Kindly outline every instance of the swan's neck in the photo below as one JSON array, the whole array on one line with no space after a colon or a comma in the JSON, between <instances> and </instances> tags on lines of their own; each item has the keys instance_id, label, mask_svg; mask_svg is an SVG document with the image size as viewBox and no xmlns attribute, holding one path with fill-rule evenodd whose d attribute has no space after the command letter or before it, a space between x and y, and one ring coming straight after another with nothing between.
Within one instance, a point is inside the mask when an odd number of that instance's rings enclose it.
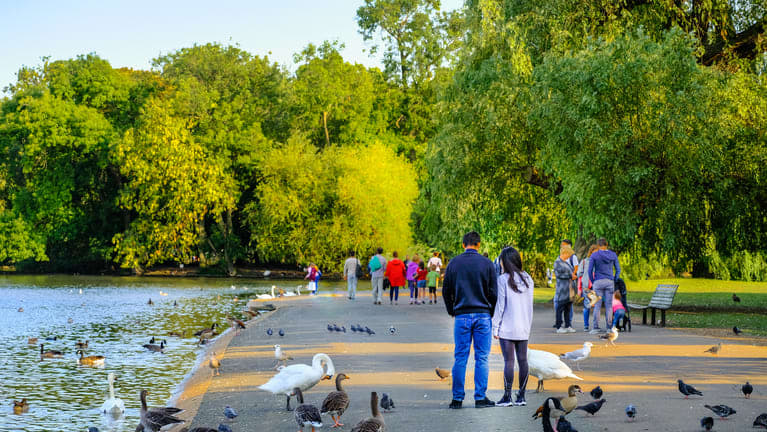
<instances>
[{"instance_id":1,"label":"swan's neck","mask_svg":"<svg viewBox=\"0 0 767 432\"><path fill-rule=\"evenodd\" d=\"M110 399L114 399L115 398L114 393L113 381L111 378L109 381L109 397Z\"/></svg>"},{"instance_id":2,"label":"swan's neck","mask_svg":"<svg viewBox=\"0 0 767 432\"><path fill-rule=\"evenodd\" d=\"M271 289L271 296L274 297L275 297L275 289L274 285Z\"/></svg>"}]
</instances>

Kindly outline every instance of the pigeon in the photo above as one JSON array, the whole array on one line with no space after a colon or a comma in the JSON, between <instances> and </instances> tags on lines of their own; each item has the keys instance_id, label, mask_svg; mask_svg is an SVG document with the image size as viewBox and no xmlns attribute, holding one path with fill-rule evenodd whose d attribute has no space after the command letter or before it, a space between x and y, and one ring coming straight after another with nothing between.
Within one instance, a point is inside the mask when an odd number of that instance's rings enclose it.
<instances>
[{"instance_id":1,"label":"pigeon","mask_svg":"<svg viewBox=\"0 0 767 432\"><path fill-rule=\"evenodd\" d=\"M582 410L587 412L593 416L600 410L602 406L606 401L605 399L600 399L585 405L576 407L575 410Z\"/></svg>"},{"instance_id":2,"label":"pigeon","mask_svg":"<svg viewBox=\"0 0 767 432\"><path fill-rule=\"evenodd\" d=\"M578 432L572 425L569 421L566 420L564 416L561 416L557 424L557 431L560 432Z\"/></svg>"},{"instance_id":3,"label":"pigeon","mask_svg":"<svg viewBox=\"0 0 767 432\"><path fill-rule=\"evenodd\" d=\"M635 406L633 405L628 405L625 410L627 417L631 420L635 419L637 414L637 410Z\"/></svg>"},{"instance_id":4,"label":"pigeon","mask_svg":"<svg viewBox=\"0 0 767 432\"><path fill-rule=\"evenodd\" d=\"M396 328L392 325L390 325L389 329L389 333L392 335L394 335L396 332Z\"/></svg>"},{"instance_id":5,"label":"pigeon","mask_svg":"<svg viewBox=\"0 0 767 432\"><path fill-rule=\"evenodd\" d=\"M590 396L591 394L592 398L596 400L601 398L603 394L603 392L600 386L597 386L590 391Z\"/></svg>"},{"instance_id":6,"label":"pigeon","mask_svg":"<svg viewBox=\"0 0 767 432\"><path fill-rule=\"evenodd\" d=\"M737 303L740 303L741 301L741 300L737 295L733 293L732 296L732 300Z\"/></svg>"},{"instance_id":7,"label":"pigeon","mask_svg":"<svg viewBox=\"0 0 767 432\"><path fill-rule=\"evenodd\" d=\"M614 327L608 333L598 336L602 339L603 339L607 340L606 347L609 343L611 345L615 345L614 341L617 340L619 334L617 329L618 328Z\"/></svg>"},{"instance_id":8,"label":"pigeon","mask_svg":"<svg viewBox=\"0 0 767 432\"><path fill-rule=\"evenodd\" d=\"M717 405L713 406L707 405L703 406L709 409L722 419L724 419L729 416L736 413L736 410L728 406L724 405Z\"/></svg>"},{"instance_id":9,"label":"pigeon","mask_svg":"<svg viewBox=\"0 0 767 432\"><path fill-rule=\"evenodd\" d=\"M678 379L678 388L680 392L684 395L686 400L691 395L698 395L702 396L703 394L692 386L685 383L680 379L679 381Z\"/></svg>"},{"instance_id":10,"label":"pigeon","mask_svg":"<svg viewBox=\"0 0 767 432\"><path fill-rule=\"evenodd\" d=\"M341 330L343 333L346 333L346 329L344 325L343 327L342 325Z\"/></svg>"},{"instance_id":11,"label":"pigeon","mask_svg":"<svg viewBox=\"0 0 767 432\"><path fill-rule=\"evenodd\" d=\"M233 432L233 430L228 425L224 424L219 424L218 429L219 432Z\"/></svg>"},{"instance_id":12,"label":"pigeon","mask_svg":"<svg viewBox=\"0 0 767 432\"><path fill-rule=\"evenodd\" d=\"M578 366L580 371L579 362L588 358L589 358L593 344L590 342L584 342L583 348L578 349L564 354L560 354L560 357L564 360L569 360L574 362Z\"/></svg>"},{"instance_id":13,"label":"pigeon","mask_svg":"<svg viewBox=\"0 0 767 432\"><path fill-rule=\"evenodd\" d=\"M742 393L744 394L745 398L750 398L750 396L753 391L753 386L747 381L741 388Z\"/></svg>"},{"instance_id":14,"label":"pigeon","mask_svg":"<svg viewBox=\"0 0 767 432\"><path fill-rule=\"evenodd\" d=\"M357 329L355 325L353 323L350 327L351 331L356 333L357 331ZM329 324L329 328L330 330L330 326Z\"/></svg>"},{"instance_id":15,"label":"pigeon","mask_svg":"<svg viewBox=\"0 0 767 432\"><path fill-rule=\"evenodd\" d=\"M357 323L357 332L361 332L360 333L364 332L364 328L360 325L362 324Z\"/></svg>"},{"instance_id":16,"label":"pigeon","mask_svg":"<svg viewBox=\"0 0 767 432\"><path fill-rule=\"evenodd\" d=\"M333 332L334 331L332 325L330 324L327 325L327 330L331 332Z\"/></svg>"},{"instance_id":17,"label":"pigeon","mask_svg":"<svg viewBox=\"0 0 767 432\"><path fill-rule=\"evenodd\" d=\"M715 420L711 417L705 417L700 420L701 427L705 430L708 431L712 430L714 421Z\"/></svg>"},{"instance_id":18,"label":"pigeon","mask_svg":"<svg viewBox=\"0 0 767 432\"><path fill-rule=\"evenodd\" d=\"M442 380L443 380L449 377L451 373L449 370L445 369L440 369L438 366L437 368L436 366L435 371L438 377Z\"/></svg>"},{"instance_id":19,"label":"pigeon","mask_svg":"<svg viewBox=\"0 0 767 432\"><path fill-rule=\"evenodd\" d=\"M753 425L754 428L760 427L761 428L767 429L767 413L762 413L754 420Z\"/></svg>"},{"instance_id":20,"label":"pigeon","mask_svg":"<svg viewBox=\"0 0 767 432\"><path fill-rule=\"evenodd\" d=\"M742 329L741 331L737 326L734 326L732 330L735 335L740 335L738 334L742 333Z\"/></svg>"},{"instance_id":21,"label":"pigeon","mask_svg":"<svg viewBox=\"0 0 767 432\"><path fill-rule=\"evenodd\" d=\"M373 330L366 326L364 330L367 334L372 335L376 334L375 333Z\"/></svg>"},{"instance_id":22,"label":"pigeon","mask_svg":"<svg viewBox=\"0 0 767 432\"><path fill-rule=\"evenodd\" d=\"M333 324L332 329L333 327L333 331L339 332L342 330L336 325L338 324Z\"/></svg>"},{"instance_id":23,"label":"pigeon","mask_svg":"<svg viewBox=\"0 0 767 432\"><path fill-rule=\"evenodd\" d=\"M278 333L281 337L285 336L285 333L283 329L279 329Z\"/></svg>"},{"instance_id":24,"label":"pigeon","mask_svg":"<svg viewBox=\"0 0 767 432\"><path fill-rule=\"evenodd\" d=\"M268 328L266 331L266 334L271 337L273 335L273 331L272 328Z\"/></svg>"},{"instance_id":25,"label":"pigeon","mask_svg":"<svg viewBox=\"0 0 767 432\"><path fill-rule=\"evenodd\" d=\"M227 405L224 410L224 414L228 419L232 420L238 416L237 412L234 409Z\"/></svg>"},{"instance_id":26,"label":"pigeon","mask_svg":"<svg viewBox=\"0 0 767 432\"><path fill-rule=\"evenodd\" d=\"M394 408L395 408L394 402L393 401L387 393L383 393L382 400L381 398L380 404L381 408L382 408L387 412Z\"/></svg>"},{"instance_id":27,"label":"pigeon","mask_svg":"<svg viewBox=\"0 0 767 432\"><path fill-rule=\"evenodd\" d=\"M716 346L713 346L703 352L706 353L711 353L715 355L717 355L721 349L721 347L722 345L720 341Z\"/></svg>"}]
</instances>

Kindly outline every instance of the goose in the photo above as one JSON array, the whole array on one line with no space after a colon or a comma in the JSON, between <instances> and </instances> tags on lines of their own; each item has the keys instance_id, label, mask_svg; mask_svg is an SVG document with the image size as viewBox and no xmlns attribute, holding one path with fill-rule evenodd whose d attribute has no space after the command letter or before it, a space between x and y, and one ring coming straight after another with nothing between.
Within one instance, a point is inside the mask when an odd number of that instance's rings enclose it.
<instances>
[{"instance_id":1,"label":"goose","mask_svg":"<svg viewBox=\"0 0 767 432\"><path fill-rule=\"evenodd\" d=\"M550 396L545 401L543 405L542 419L543 431L546 432L555 432L557 431L556 427L558 426L559 418L563 416L565 412L559 400ZM555 420L554 426L551 425L551 419Z\"/></svg>"},{"instance_id":2,"label":"goose","mask_svg":"<svg viewBox=\"0 0 767 432\"><path fill-rule=\"evenodd\" d=\"M372 417L359 422L350 432L380 432L384 431L385 427L384 419L378 408L378 396L376 392L371 392L371 409Z\"/></svg>"},{"instance_id":3,"label":"goose","mask_svg":"<svg viewBox=\"0 0 767 432\"><path fill-rule=\"evenodd\" d=\"M87 339L85 342L77 341L75 344L76 348L83 349L88 348L89 341Z\"/></svg>"},{"instance_id":4,"label":"goose","mask_svg":"<svg viewBox=\"0 0 767 432\"><path fill-rule=\"evenodd\" d=\"M568 396L558 398L566 414L568 414L574 410L577 406L577 393L582 393L580 386L576 385L570 385L568 389ZM540 406L532 417L536 419L541 417L543 412L544 406Z\"/></svg>"},{"instance_id":5,"label":"goose","mask_svg":"<svg viewBox=\"0 0 767 432\"><path fill-rule=\"evenodd\" d=\"M333 428L344 426L340 422L340 418L348 407L350 402L350 398L342 386L342 381L349 378L345 373L339 373L335 379L336 391L329 393L327 397L324 400L321 409L321 414L330 414L330 415L334 422Z\"/></svg>"},{"instance_id":6,"label":"goose","mask_svg":"<svg viewBox=\"0 0 767 432\"><path fill-rule=\"evenodd\" d=\"M298 387L303 391L307 390L313 387L322 380L331 379L335 373L335 369L332 361L329 356L323 353L318 353L313 357L312 366L301 364L294 364L283 368L266 383L258 387L263 390L268 391L274 394L285 394L287 398L286 410L290 411L290 399L294 388Z\"/></svg>"},{"instance_id":7,"label":"goose","mask_svg":"<svg viewBox=\"0 0 767 432\"><path fill-rule=\"evenodd\" d=\"M116 419L120 417L124 414L125 410L124 402L120 399L115 397L113 384L115 377L114 373L110 372L108 376L109 397L105 400L101 407L101 412L110 416Z\"/></svg>"},{"instance_id":8,"label":"goose","mask_svg":"<svg viewBox=\"0 0 767 432\"><path fill-rule=\"evenodd\" d=\"M142 345L142 346L150 351L164 353L164 349L166 345L166 341L164 340L162 341L161 341L159 345L158 345L151 343Z\"/></svg>"},{"instance_id":9,"label":"goose","mask_svg":"<svg viewBox=\"0 0 767 432\"><path fill-rule=\"evenodd\" d=\"M77 360L79 365L88 366L103 366L105 362L105 356L84 356L83 350L77 350L75 354L80 354L80 358Z\"/></svg>"},{"instance_id":10,"label":"goose","mask_svg":"<svg viewBox=\"0 0 767 432\"><path fill-rule=\"evenodd\" d=\"M211 328L204 328L194 333L194 336L200 336L204 333L209 332L213 332L215 328L217 325L216 323L212 323L210 327Z\"/></svg>"},{"instance_id":11,"label":"goose","mask_svg":"<svg viewBox=\"0 0 767 432\"><path fill-rule=\"evenodd\" d=\"M532 349L528 349L528 358L529 374L538 378L538 386L536 392L544 391L544 380L572 378L572 379L583 380L583 379L573 374L572 370L554 354L549 352Z\"/></svg>"},{"instance_id":12,"label":"goose","mask_svg":"<svg viewBox=\"0 0 767 432\"><path fill-rule=\"evenodd\" d=\"M271 295L269 294L257 294L256 297L257 299L264 300L274 299L276 298L275 294L275 290L277 287L273 285L271 288Z\"/></svg>"},{"instance_id":13,"label":"goose","mask_svg":"<svg viewBox=\"0 0 767 432\"><path fill-rule=\"evenodd\" d=\"M315 428L321 428L322 424L321 415L319 410L316 406L309 404L305 404L302 392L300 388L296 387L293 392L297 399L299 404L294 412L295 419L301 432L306 424L311 427L312 432L315 432Z\"/></svg>"},{"instance_id":14,"label":"goose","mask_svg":"<svg viewBox=\"0 0 767 432\"><path fill-rule=\"evenodd\" d=\"M21 414L27 412L29 409L29 405L25 397L20 401L13 401L14 407L13 405L13 410L14 414Z\"/></svg>"},{"instance_id":15,"label":"goose","mask_svg":"<svg viewBox=\"0 0 767 432\"><path fill-rule=\"evenodd\" d=\"M44 344L40 344L40 354L41 360L45 358L59 358L63 356L63 352L56 350L51 350L45 351L44 348Z\"/></svg>"},{"instance_id":16,"label":"goose","mask_svg":"<svg viewBox=\"0 0 767 432\"><path fill-rule=\"evenodd\" d=\"M141 402L140 417L140 423L136 430L137 431L142 430L146 431L157 432L164 426L177 423L183 423L183 420L177 418L174 415L184 410L175 407L147 408L146 397L149 393L145 390L141 390L140 395Z\"/></svg>"}]
</instances>

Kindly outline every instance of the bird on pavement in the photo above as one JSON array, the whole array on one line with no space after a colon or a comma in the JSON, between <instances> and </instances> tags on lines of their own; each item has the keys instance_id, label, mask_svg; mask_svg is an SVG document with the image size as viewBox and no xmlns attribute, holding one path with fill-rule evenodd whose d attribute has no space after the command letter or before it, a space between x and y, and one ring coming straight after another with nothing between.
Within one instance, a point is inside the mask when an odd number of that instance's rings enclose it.
<instances>
[{"instance_id":1,"label":"bird on pavement","mask_svg":"<svg viewBox=\"0 0 767 432\"><path fill-rule=\"evenodd\" d=\"M606 401L606 399L600 399L585 405L576 407L575 410L582 410L587 412L593 416L600 410L602 406Z\"/></svg>"},{"instance_id":2,"label":"bird on pavement","mask_svg":"<svg viewBox=\"0 0 767 432\"><path fill-rule=\"evenodd\" d=\"M351 378L342 372L336 376L335 384L336 386L336 391L331 392L324 400L321 407L320 414L330 414L331 418L334 422L332 428L341 427L340 418L349 406L350 400L348 393L343 388L342 381Z\"/></svg>"},{"instance_id":3,"label":"bird on pavement","mask_svg":"<svg viewBox=\"0 0 767 432\"><path fill-rule=\"evenodd\" d=\"M283 329L279 329L278 334L280 335L278 336L284 337L285 335L285 331Z\"/></svg>"},{"instance_id":4,"label":"bird on pavement","mask_svg":"<svg viewBox=\"0 0 767 432\"><path fill-rule=\"evenodd\" d=\"M357 329L355 325L353 323L350 327L351 331L355 333L357 332ZM328 329L330 330L330 325L328 325Z\"/></svg>"},{"instance_id":5,"label":"bird on pavement","mask_svg":"<svg viewBox=\"0 0 767 432\"><path fill-rule=\"evenodd\" d=\"M393 399L386 393L383 393L380 403L381 408L383 408L385 412L387 412L391 411L395 407Z\"/></svg>"},{"instance_id":6,"label":"bird on pavement","mask_svg":"<svg viewBox=\"0 0 767 432\"><path fill-rule=\"evenodd\" d=\"M557 432L578 432L572 425L569 421L566 420L564 416L561 416L557 424Z\"/></svg>"},{"instance_id":7,"label":"bird on pavement","mask_svg":"<svg viewBox=\"0 0 767 432\"><path fill-rule=\"evenodd\" d=\"M678 379L678 388L680 392L684 395L686 400L691 395L698 395L702 396L704 394L703 393L697 390L692 386L685 383L680 379L679 381Z\"/></svg>"},{"instance_id":8,"label":"bird on pavement","mask_svg":"<svg viewBox=\"0 0 767 432\"><path fill-rule=\"evenodd\" d=\"M340 332L341 330L341 329L337 324L333 324L332 329L336 332Z\"/></svg>"},{"instance_id":9,"label":"bird on pavement","mask_svg":"<svg viewBox=\"0 0 767 432\"><path fill-rule=\"evenodd\" d=\"M396 333L396 328L392 325L390 325L389 328L389 333L393 335Z\"/></svg>"},{"instance_id":10,"label":"bird on pavement","mask_svg":"<svg viewBox=\"0 0 767 432\"><path fill-rule=\"evenodd\" d=\"M703 418L700 421L701 426L704 430L708 431L712 430L714 422L714 418L708 416Z\"/></svg>"},{"instance_id":11,"label":"bird on pavement","mask_svg":"<svg viewBox=\"0 0 767 432\"><path fill-rule=\"evenodd\" d=\"M282 350L280 345L274 345L275 351L274 355L276 360L275 368L280 363L282 362L284 366L287 366L287 360L293 360L293 357L289 356L287 353Z\"/></svg>"},{"instance_id":12,"label":"bird on pavement","mask_svg":"<svg viewBox=\"0 0 767 432\"><path fill-rule=\"evenodd\" d=\"M544 432L556 432L560 418L564 416L565 412L559 400L553 397L549 397L543 402L542 423ZM556 421L552 428L551 421L553 419Z\"/></svg>"},{"instance_id":13,"label":"bird on pavement","mask_svg":"<svg viewBox=\"0 0 767 432\"><path fill-rule=\"evenodd\" d=\"M247 328L244 322L229 315L225 316L230 322L231 327L235 330L235 335L239 334L239 330Z\"/></svg>"},{"instance_id":14,"label":"bird on pavement","mask_svg":"<svg viewBox=\"0 0 767 432\"><path fill-rule=\"evenodd\" d=\"M575 363L578 367L580 371L579 362L588 358L589 358L593 344L590 342L584 342L583 348L578 349L564 354L560 354L560 357L564 360L569 360Z\"/></svg>"},{"instance_id":15,"label":"bird on pavement","mask_svg":"<svg viewBox=\"0 0 767 432\"><path fill-rule=\"evenodd\" d=\"M385 424L384 419L378 408L378 396L376 392L371 392L371 398L370 403L372 416L359 422L352 428L351 432L383 432L385 428Z\"/></svg>"},{"instance_id":16,"label":"bird on pavement","mask_svg":"<svg viewBox=\"0 0 767 432\"><path fill-rule=\"evenodd\" d=\"M304 399L300 387L296 387L293 391L297 399L299 404L294 411L294 416L300 431L303 431L304 426L310 426L314 432L315 428L322 428L322 422L320 410L314 405L308 403L304 403Z\"/></svg>"},{"instance_id":17,"label":"bird on pavement","mask_svg":"<svg viewBox=\"0 0 767 432\"><path fill-rule=\"evenodd\" d=\"M190 429L186 427L184 427L178 432L218 432L218 429L216 429L205 427L197 427Z\"/></svg>"},{"instance_id":18,"label":"bird on pavement","mask_svg":"<svg viewBox=\"0 0 767 432\"><path fill-rule=\"evenodd\" d=\"M590 391L590 396L591 394L592 398L596 400L601 398L603 394L603 392L600 386L597 386Z\"/></svg>"},{"instance_id":19,"label":"bird on pavement","mask_svg":"<svg viewBox=\"0 0 767 432\"><path fill-rule=\"evenodd\" d=\"M724 405L719 405L711 406L706 404L704 406L713 412L722 419L724 419L731 415L736 413L736 410L728 406Z\"/></svg>"},{"instance_id":20,"label":"bird on pavement","mask_svg":"<svg viewBox=\"0 0 767 432\"><path fill-rule=\"evenodd\" d=\"M215 351L211 353L209 361L209 366L212 370L212 374L215 375L220 375L220 361L217 357Z\"/></svg>"},{"instance_id":21,"label":"bird on pavement","mask_svg":"<svg viewBox=\"0 0 767 432\"><path fill-rule=\"evenodd\" d=\"M573 411L576 407L578 402L576 393L582 393L580 386L576 385L570 385L568 389L568 395L557 398L560 402L565 413L568 414ZM533 420L541 417L545 406L541 405L532 416Z\"/></svg>"},{"instance_id":22,"label":"bird on pavement","mask_svg":"<svg viewBox=\"0 0 767 432\"><path fill-rule=\"evenodd\" d=\"M756 427L767 429L767 413L763 413L756 417L756 418L753 423L753 428L758 428Z\"/></svg>"},{"instance_id":23,"label":"bird on pavement","mask_svg":"<svg viewBox=\"0 0 767 432\"><path fill-rule=\"evenodd\" d=\"M611 345L615 345L615 340L617 340L619 334L617 328L618 327L613 327L609 332L603 335L599 335L601 339L605 339L607 341L605 345L606 347L609 343Z\"/></svg>"},{"instance_id":24,"label":"bird on pavement","mask_svg":"<svg viewBox=\"0 0 767 432\"><path fill-rule=\"evenodd\" d=\"M346 329L345 326L342 326L341 328L341 332L346 333Z\"/></svg>"},{"instance_id":25,"label":"bird on pavement","mask_svg":"<svg viewBox=\"0 0 767 432\"><path fill-rule=\"evenodd\" d=\"M224 410L224 414L228 419L232 420L238 416L237 412L234 409L227 405Z\"/></svg>"},{"instance_id":26,"label":"bird on pavement","mask_svg":"<svg viewBox=\"0 0 767 432\"><path fill-rule=\"evenodd\" d=\"M268 328L266 331L266 334L271 337L273 335L273 331L272 328Z\"/></svg>"},{"instance_id":27,"label":"bird on pavement","mask_svg":"<svg viewBox=\"0 0 767 432\"><path fill-rule=\"evenodd\" d=\"M625 410L626 414L630 421L636 418L637 410L635 406L633 405L628 405Z\"/></svg>"},{"instance_id":28,"label":"bird on pavement","mask_svg":"<svg viewBox=\"0 0 767 432\"><path fill-rule=\"evenodd\" d=\"M741 331L737 326L734 326L732 330L735 335L738 335L742 333L742 329Z\"/></svg>"},{"instance_id":29,"label":"bird on pavement","mask_svg":"<svg viewBox=\"0 0 767 432\"><path fill-rule=\"evenodd\" d=\"M720 341L716 346L713 346L703 352L706 353L711 353L715 355L717 355L721 349L722 345Z\"/></svg>"},{"instance_id":30,"label":"bird on pavement","mask_svg":"<svg viewBox=\"0 0 767 432\"><path fill-rule=\"evenodd\" d=\"M228 425L224 424L219 424L217 431L220 432L233 432L233 430Z\"/></svg>"},{"instance_id":31,"label":"bird on pavement","mask_svg":"<svg viewBox=\"0 0 767 432\"><path fill-rule=\"evenodd\" d=\"M734 292L732 295L732 300L737 303L740 303L741 301L741 300Z\"/></svg>"},{"instance_id":32,"label":"bird on pavement","mask_svg":"<svg viewBox=\"0 0 767 432\"><path fill-rule=\"evenodd\" d=\"M364 330L368 335L374 335L375 333L376 332L366 326Z\"/></svg>"},{"instance_id":33,"label":"bird on pavement","mask_svg":"<svg viewBox=\"0 0 767 432\"><path fill-rule=\"evenodd\" d=\"M753 391L753 386L747 381L741 388L742 393L743 393L745 398L749 398Z\"/></svg>"},{"instance_id":34,"label":"bird on pavement","mask_svg":"<svg viewBox=\"0 0 767 432\"><path fill-rule=\"evenodd\" d=\"M333 326L329 323L327 326L327 330L331 332L335 331L334 330Z\"/></svg>"},{"instance_id":35,"label":"bird on pavement","mask_svg":"<svg viewBox=\"0 0 767 432\"><path fill-rule=\"evenodd\" d=\"M450 371L446 369L442 369L436 366L435 371L438 377L442 380L446 379L446 378L450 377L451 372Z\"/></svg>"}]
</instances>

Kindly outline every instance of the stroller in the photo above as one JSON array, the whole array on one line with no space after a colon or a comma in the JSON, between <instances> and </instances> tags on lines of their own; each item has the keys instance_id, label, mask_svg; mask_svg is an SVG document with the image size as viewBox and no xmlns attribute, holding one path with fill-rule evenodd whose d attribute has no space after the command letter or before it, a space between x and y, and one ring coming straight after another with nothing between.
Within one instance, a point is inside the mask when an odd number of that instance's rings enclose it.
<instances>
[{"instance_id":1,"label":"stroller","mask_svg":"<svg viewBox=\"0 0 767 432\"><path fill-rule=\"evenodd\" d=\"M621 302L625 310L625 314L623 319L618 323L617 327L619 331L626 331L631 332L631 326L630 311L629 307L627 303L627 288L625 282L622 278L618 278L615 282L615 290L619 291L621 295Z\"/></svg>"}]
</instances>

